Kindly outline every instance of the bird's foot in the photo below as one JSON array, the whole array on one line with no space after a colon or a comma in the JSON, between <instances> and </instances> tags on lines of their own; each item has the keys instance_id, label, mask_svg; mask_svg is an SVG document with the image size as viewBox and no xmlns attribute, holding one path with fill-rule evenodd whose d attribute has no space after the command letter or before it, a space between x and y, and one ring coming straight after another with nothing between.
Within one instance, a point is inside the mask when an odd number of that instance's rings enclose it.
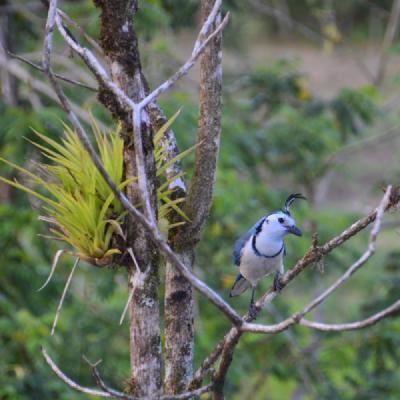
<instances>
[{"instance_id":1,"label":"bird's foot","mask_svg":"<svg viewBox=\"0 0 400 400\"><path fill-rule=\"evenodd\" d=\"M275 276L273 284L274 290L279 293L282 289L283 289L284 285L281 280L282 274L277 273Z\"/></svg>"},{"instance_id":2,"label":"bird's foot","mask_svg":"<svg viewBox=\"0 0 400 400\"><path fill-rule=\"evenodd\" d=\"M250 320L255 320L257 316L258 311L258 307L256 306L254 302L250 304L248 311L248 315Z\"/></svg>"}]
</instances>

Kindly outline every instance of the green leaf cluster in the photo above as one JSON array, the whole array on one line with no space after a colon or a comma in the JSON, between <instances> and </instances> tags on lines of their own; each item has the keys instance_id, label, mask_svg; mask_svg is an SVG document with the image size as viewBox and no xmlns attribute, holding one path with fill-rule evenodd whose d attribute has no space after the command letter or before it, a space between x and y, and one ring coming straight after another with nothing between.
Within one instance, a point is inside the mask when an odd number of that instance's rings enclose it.
<instances>
[{"instance_id":1,"label":"green leaf cluster","mask_svg":"<svg viewBox=\"0 0 400 400\"><path fill-rule=\"evenodd\" d=\"M20 182L1 177L0 180L37 198L43 202L43 209L47 215L41 218L50 224L50 231L54 234L54 238L69 244L73 249L76 256L98 265L110 265L113 260L113 255L124 253L124 247L116 243L116 234L124 239L123 226L126 214L118 200L98 170L75 132L64 124L65 132L60 143L35 130L36 135L44 144L29 140L35 147L37 147L48 162L37 163L37 171L32 172L0 157L0 161L14 168L30 180L30 184ZM107 173L121 190L138 178L132 176L124 177L123 141L120 135L120 126L106 134L99 127L92 116L91 125L100 159ZM157 196L159 201L158 218L163 221L163 228L167 230L182 224L189 220L178 206L185 198L170 199L174 190L169 188L172 181L181 177L180 175L164 179L163 183L158 187ZM156 133L154 139L157 176L161 179L170 166L192 151L192 147L166 162L168 142L161 144L161 139L177 117L178 112ZM183 220L170 224L165 221L171 209L180 215Z\"/></svg>"}]
</instances>

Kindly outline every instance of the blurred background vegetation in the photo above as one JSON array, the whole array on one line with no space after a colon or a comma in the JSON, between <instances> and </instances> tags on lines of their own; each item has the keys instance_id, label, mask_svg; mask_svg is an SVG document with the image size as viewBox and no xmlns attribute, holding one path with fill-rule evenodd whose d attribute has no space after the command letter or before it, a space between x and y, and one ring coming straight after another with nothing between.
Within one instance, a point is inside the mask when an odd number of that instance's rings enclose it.
<instances>
[{"instance_id":1,"label":"blurred background vegetation","mask_svg":"<svg viewBox=\"0 0 400 400\"><path fill-rule=\"evenodd\" d=\"M267 211L279 209L288 193L301 191L308 196L309 203L296 206L295 215L305 234L300 240L288 238L287 269L307 250L312 232L317 231L323 243L378 203L384 184L400 182L399 122L400 92L399 41L385 36L393 4L393 0L248 0L227 0L224 7L231 12L231 21L224 34L224 104L222 142L214 204L197 257L196 273L226 298L236 273L230 258L234 241ZM86 396L73 392L48 369L39 350L44 344L65 372L84 385L95 385L81 354L92 360L103 359L101 370L110 385L118 387L129 375L128 331L126 323L120 328L119 319L127 297L125 270L98 270L83 263L74 278L54 337L48 337L57 304L73 262L66 256L50 284L42 292L36 292L47 277L57 244L39 236L48 233L38 218L41 209L38 201L0 183L0 399L82 399ZM227 382L227 399L398 399L400 391L400 320L392 317L367 330L336 334L316 333L298 326L277 336L246 335L238 349ZM46 14L40 1L0 0L0 62L2 93L0 101L0 155L27 168L42 157L25 138L33 138L31 127L59 139L64 116L55 102L50 88L41 72L10 58L3 47L39 63ZM189 54L199 23L198 0L150 0L141 2L137 25L145 73L153 87L174 71ZM328 322L344 322L368 315L395 301L400 281L399 219L394 215L387 217L378 243L380 251L368 265L313 314L316 319ZM335 279L365 249L368 237L366 231L304 274L259 318L260 322L275 322L294 312ZM197 73L196 69L161 101L168 117L183 107L174 127L182 150L194 144L197 124ZM196 367L229 328L229 323L207 302L197 295ZM94 80L58 37L54 64L56 71L94 86ZM106 111L97 103L95 91L62 84L84 119L89 108L106 126L112 123ZM96 39L99 34L98 12L90 1L64 1L61 6ZM231 300L233 306L244 313L249 296ZM11 178L17 173L1 163L0 175ZM272 283L266 278L259 289L259 294ZM183 162L190 171L190 157Z\"/></svg>"}]
</instances>

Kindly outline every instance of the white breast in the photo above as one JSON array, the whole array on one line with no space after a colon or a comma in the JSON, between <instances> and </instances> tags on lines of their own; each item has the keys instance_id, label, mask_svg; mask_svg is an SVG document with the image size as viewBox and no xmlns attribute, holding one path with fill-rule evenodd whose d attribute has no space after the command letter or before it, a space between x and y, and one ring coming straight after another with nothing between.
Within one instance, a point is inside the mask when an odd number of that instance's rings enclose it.
<instances>
[{"instance_id":1,"label":"white breast","mask_svg":"<svg viewBox=\"0 0 400 400\"><path fill-rule=\"evenodd\" d=\"M283 256L283 251L273 258L268 258L257 256L254 252L252 245L251 240L249 240L244 247L242 252L240 266L240 273L254 286L258 281L260 279L265 276L275 272L281 269ZM274 245L274 249L267 249L269 250L274 250L268 253L267 253L264 245L262 249L259 248L257 240L257 249L264 254L273 254L280 250L278 247L276 250ZM281 243L280 248L283 247Z\"/></svg>"}]
</instances>

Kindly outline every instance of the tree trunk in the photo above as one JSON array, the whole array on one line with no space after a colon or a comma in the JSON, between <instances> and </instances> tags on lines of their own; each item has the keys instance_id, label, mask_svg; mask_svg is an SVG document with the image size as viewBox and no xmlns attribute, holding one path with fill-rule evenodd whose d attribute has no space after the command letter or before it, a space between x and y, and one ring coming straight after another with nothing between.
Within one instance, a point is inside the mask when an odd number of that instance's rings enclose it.
<instances>
[{"instance_id":1,"label":"tree trunk","mask_svg":"<svg viewBox=\"0 0 400 400\"><path fill-rule=\"evenodd\" d=\"M172 248L188 268L192 268L194 261L194 249L200 239L203 224L211 208L219 146L221 127L222 55L220 33L208 46L201 57L200 74L200 106L198 131L195 167L192 181L184 210L192 222L172 232L169 239ZM167 263L166 268L165 309L165 364L166 368L165 387L166 394L176 394L184 390L192 379L193 367L194 331L193 291L191 286L173 266ZM214 1L208 0L202 0L201 5L202 22L204 21L211 11ZM220 16L215 23L220 23Z\"/></svg>"},{"instance_id":2,"label":"tree trunk","mask_svg":"<svg viewBox=\"0 0 400 400\"><path fill-rule=\"evenodd\" d=\"M191 379L193 372L194 324L194 319L193 310L194 306L192 286L180 273L172 264L166 263L165 290L165 392L168 394L177 394L185 390ZM174 245L173 248L180 259L188 268L192 268L194 260L194 253L193 249L179 250Z\"/></svg>"},{"instance_id":3,"label":"tree trunk","mask_svg":"<svg viewBox=\"0 0 400 400\"><path fill-rule=\"evenodd\" d=\"M128 262L129 288L130 293L135 286L135 292L129 307L130 313L130 337L131 377L129 387L130 394L151 399L157 399L161 392L161 356L160 333L159 294L159 254L144 228L128 217L127 235L128 246L131 247L142 273L138 274L133 259ZM101 28L100 39L114 82L136 101L142 99L148 91L147 84L142 73L137 38L134 29L134 18L138 7L137 0L95 0L95 4L101 9ZM123 125L122 134L125 140L124 157L126 176L137 176L135 157L135 150L132 143L132 124L131 115L121 108L110 93L103 88L99 94L99 99L112 113L115 119L122 121ZM143 151L145 158L145 167L149 185L152 209L155 216L157 211L156 196L156 181L152 137L152 131L149 124L144 123L142 128ZM140 194L136 184L131 184L127 189L127 195L132 204L137 204L140 200Z\"/></svg>"}]
</instances>

